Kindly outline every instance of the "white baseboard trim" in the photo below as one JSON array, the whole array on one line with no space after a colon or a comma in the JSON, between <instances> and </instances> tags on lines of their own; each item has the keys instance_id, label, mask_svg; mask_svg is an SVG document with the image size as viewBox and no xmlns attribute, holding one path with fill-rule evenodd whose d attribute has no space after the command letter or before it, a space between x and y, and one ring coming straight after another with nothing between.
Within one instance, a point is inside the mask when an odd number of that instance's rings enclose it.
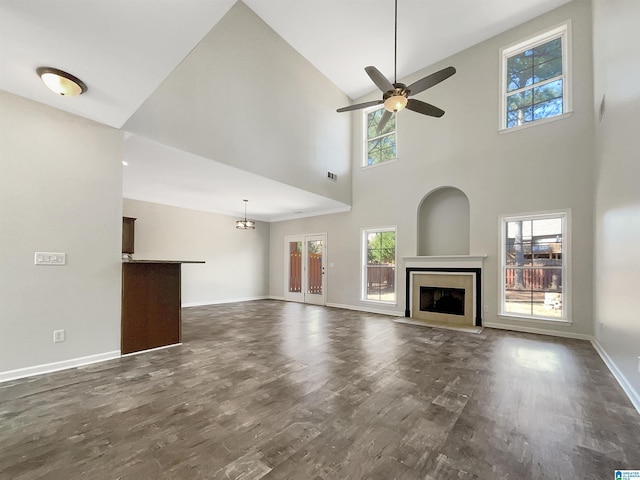
<instances>
[{"instance_id":1,"label":"white baseboard trim","mask_svg":"<svg viewBox=\"0 0 640 480\"><path fill-rule=\"evenodd\" d=\"M246 297L234 299L214 300L199 302L192 302L182 303L181 306L183 308L189 307L202 306L222 304L242 302L258 300L268 299L272 297L266 296L257 296L255 297Z\"/></svg>"},{"instance_id":2,"label":"white baseboard trim","mask_svg":"<svg viewBox=\"0 0 640 480\"><path fill-rule=\"evenodd\" d=\"M343 304L327 303L326 306L329 307L358 311L377 314L392 316L400 317L404 317L404 312L392 311L388 310L376 309L364 306L356 306Z\"/></svg>"},{"instance_id":3,"label":"white baseboard trim","mask_svg":"<svg viewBox=\"0 0 640 480\"><path fill-rule=\"evenodd\" d=\"M530 333L544 335L575 339L591 341L593 338L591 335L585 334L561 331L544 329L518 325L505 324L490 322L483 322L484 327L492 328L515 331L526 333Z\"/></svg>"},{"instance_id":4,"label":"white baseboard trim","mask_svg":"<svg viewBox=\"0 0 640 480\"><path fill-rule=\"evenodd\" d=\"M640 415L640 395L628 381L624 374L620 371L614 362L604 349L595 338L591 338L591 342L594 348L620 385L630 400L636 410Z\"/></svg>"},{"instance_id":5,"label":"white baseboard trim","mask_svg":"<svg viewBox=\"0 0 640 480\"><path fill-rule=\"evenodd\" d=\"M169 345L167 345L153 348L124 354L123 353L122 358L133 356L145 353L153 352L154 351L166 349L182 345L182 341L178 343Z\"/></svg>"},{"instance_id":6,"label":"white baseboard trim","mask_svg":"<svg viewBox=\"0 0 640 480\"><path fill-rule=\"evenodd\" d=\"M7 371L0 373L0 383L27 377L44 374L77 367L109 360L120 358L122 352L118 351L114 351L67 360Z\"/></svg>"}]
</instances>

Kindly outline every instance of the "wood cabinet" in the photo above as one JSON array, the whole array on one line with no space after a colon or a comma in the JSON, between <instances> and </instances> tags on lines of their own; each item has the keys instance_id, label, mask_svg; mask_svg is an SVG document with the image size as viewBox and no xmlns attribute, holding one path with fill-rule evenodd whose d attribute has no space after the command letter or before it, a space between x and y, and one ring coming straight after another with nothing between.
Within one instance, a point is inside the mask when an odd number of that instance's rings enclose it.
<instances>
[{"instance_id":1,"label":"wood cabinet","mask_svg":"<svg viewBox=\"0 0 640 480\"><path fill-rule=\"evenodd\" d=\"M185 263L205 263L202 261L130 260L122 263L122 299L121 334L121 353L125 354L180 343L181 339L181 265Z\"/></svg>"},{"instance_id":2,"label":"wood cabinet","mask_svg":"<svg viewBox=\"0 0 640 480\"><path fill-rule=\"evenodd\" d=\"M136 253L134 252L135 238L135 224L136 218L128 217L123 217L122 230L122 253L131 254Z\"/></svg>"},{"instance_id":3,"label":"wood cabinet","mask_svg":"<svg viewBox=\"0 0 640 480\"><path fill-rule=\"evenodd\" d=\"M122 304L122 333L121 350L123 354L179 343L181 331L181 263L149 263L123 262Z\"/></svg>"}]
</instances>

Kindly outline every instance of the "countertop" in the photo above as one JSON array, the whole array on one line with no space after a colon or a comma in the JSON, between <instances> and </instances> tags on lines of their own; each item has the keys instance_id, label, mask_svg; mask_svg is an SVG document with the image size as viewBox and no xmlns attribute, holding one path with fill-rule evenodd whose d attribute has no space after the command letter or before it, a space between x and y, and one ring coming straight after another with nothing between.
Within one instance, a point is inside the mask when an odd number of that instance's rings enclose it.
<instances>
[{"instance_id":1,"label":"countertop","mask_svg":"<svg viewBox=\"0 0 640 480\"><path fill-rule=\"evenodd\" d=\"M206 261L200 261L178 260L154 260L132 259L128 260L123 258L122 263L135 264L204 264Z\"/></svg>"}]
</instances>

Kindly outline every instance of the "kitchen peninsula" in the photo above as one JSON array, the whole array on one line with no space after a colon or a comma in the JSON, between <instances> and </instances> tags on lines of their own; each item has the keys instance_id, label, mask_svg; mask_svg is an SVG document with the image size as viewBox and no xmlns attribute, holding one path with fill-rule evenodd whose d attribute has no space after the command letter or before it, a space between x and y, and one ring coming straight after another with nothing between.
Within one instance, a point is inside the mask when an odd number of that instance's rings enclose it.
<instances>
[{"instance_id":1,"label":"kitchen peninsula","mask_svg":"<svg viewBox=\"0 0 640 480\"><path fill-rule=\"evenodd\" d=\"M123 260L122 269L122 304L121 327L121 353L126 354L181 343L181 264L206 263L202 261Z\"/></svg>"}]
</instances>

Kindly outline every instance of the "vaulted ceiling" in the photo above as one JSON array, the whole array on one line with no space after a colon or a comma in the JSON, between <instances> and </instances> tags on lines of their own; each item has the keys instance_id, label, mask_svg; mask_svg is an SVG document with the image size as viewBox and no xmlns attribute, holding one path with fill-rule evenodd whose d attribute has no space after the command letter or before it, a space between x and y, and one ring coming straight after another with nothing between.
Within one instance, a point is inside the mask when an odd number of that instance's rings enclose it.
<instances>
[{"instance_id":1,"label":"vaulted ceiling","mask_svg":"<svg viewBox=\"0 0 640 480\"><path fill-rule=\"evenodd\" d=\"M28 0L0 0L0 89L119 129L228 11L237 0ZM368 65L375 65L390 78L393 73L393 0L243 0L248 7L341 90L354 99L375 89L362 69ZM561 5L569 0L446 0L399 0L398 27L398 78L403 77ZM55 95L45 89L35 73L37 66L54 66L70 72L84 80L89 88L88 93L73 101ZM282 193L274 198L281 204L318 202L316 211L329 211L331 206L321 199L294 190L285 193L280 184L274 183L271 188ZM273 204L262 215L263 220L273 220L290 211ZM267 188L261 178L247 179L247 183L256 180L256 188ZM230 207L203 209L226 212ZM238 201L238 214L243 206Z\"/></svg>"}]
</instances>

